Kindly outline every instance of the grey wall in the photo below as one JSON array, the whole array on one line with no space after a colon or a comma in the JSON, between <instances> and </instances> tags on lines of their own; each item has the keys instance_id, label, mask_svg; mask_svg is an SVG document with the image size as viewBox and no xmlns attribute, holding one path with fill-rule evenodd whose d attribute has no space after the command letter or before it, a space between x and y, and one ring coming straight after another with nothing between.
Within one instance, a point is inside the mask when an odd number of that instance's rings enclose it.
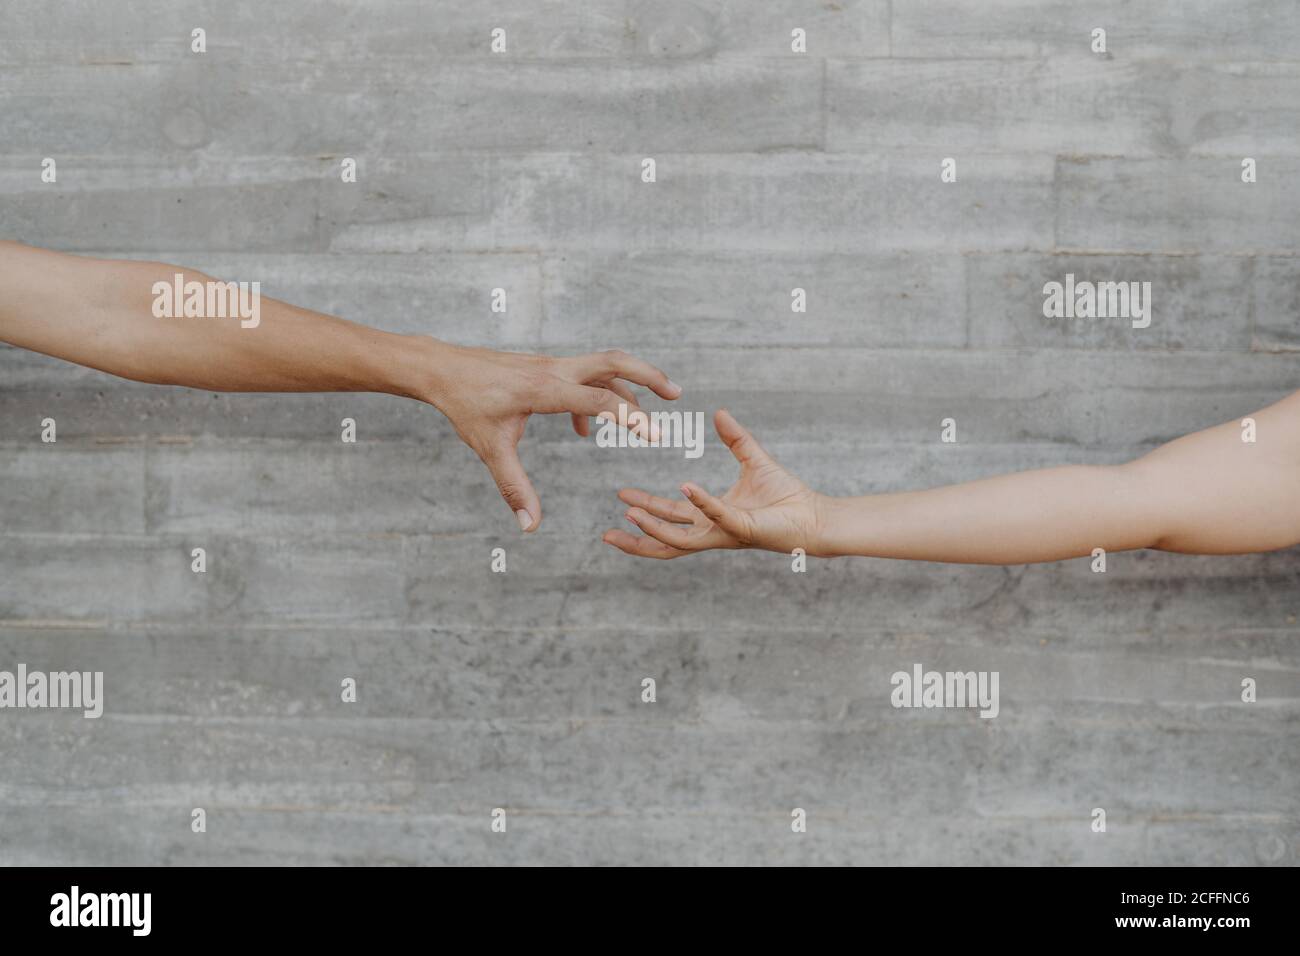
<instances>
[{"instance_id":1,"label":"grey wall","mask_svg":"<svg viewBox=\"0 0 1300 956\"><path fill-rule=\"evenodd\" d=\"M496 346L568 353L618 345L658 362L685 388L685 409L733 408L786 463L822 490L842 493L920 487L1046 464L1121 461L1183 432L1242 416L1300 387L1300 7L1288 0L689 2L131 2L0 3L0 235L71 251L175 261L230 278L260 279L267 294L383 327ZM542 531L521 537L482 468L435 411L385 396L231 396L141 386L30 354L0 348L0 666L105 671L108 712L97 722L64 712L0 711L0 863L1295 863L1297 850L1300 552L1210 559L1146 553L1113 556L1104 576L1080 562L1005 568L817 560L800 576L781 555L721 553L670 563L637 562L602 545L598 533L623 521L614 490L631 481L667 493L686 477L725 487L735 468L715 436L697 463L671 451L608 451L574 438L564 420L533 420L522 451L547 508ZM1151 328L1043 319L1041 284L1065 275L1152 281L1157 309ZM891 709L889 675L914 664L1001 672L1001 715ZM940 419L957 418L959 444L939 443ZM360 182L340 182L342 156L359 159ZM1108 55L1089 51L1091 28L1108 29ZM359 444L339 442L342 417L358 420ZM808 289L809 313L790 314L793 286ZM39 182L42 157L58 159L58 184ZM808 30L808 54L789 52L791 28ZM495 26L507 29L508 54L487 52ZM191 28L207 29L208 53L189 53ZM209 573L190 572L189 551L208 549ZM509 810L507 834L489 832L493 807ZM658 680L658 703L639 702L642 677ZM506 316L487 308L495 286L510 294ZM1258 183L1239 182L1243 156L1258 160ZM644 156L658 160L658 183L639 182ZM791 808L808 810L808 833L791 833ZM45 416L58 420L57 444L38 440ZM208 811L208 833L190 833L193 807ZM1090 832L1092 808L1107 809L1108 833ZM359 681L357 703L340 702L342 678ZM1238 699L1245 676L1258 680L1258 703ZM939 182L940 159L952 156L959 181ZM488 570L496 546L507 549L507 574Z\"/></svg>"}]
</instances>

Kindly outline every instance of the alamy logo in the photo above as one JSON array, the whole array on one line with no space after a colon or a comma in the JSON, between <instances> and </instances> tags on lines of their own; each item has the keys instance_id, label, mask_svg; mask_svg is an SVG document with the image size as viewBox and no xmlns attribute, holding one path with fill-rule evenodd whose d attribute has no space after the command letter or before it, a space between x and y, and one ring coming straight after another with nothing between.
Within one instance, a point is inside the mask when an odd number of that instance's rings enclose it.
<instances>
[{"instance_id":1,"label":"alamy logo","mask_svg":"<svg viewBox=\"0 0 1300 956\"><path fill-rule=\"evenodd\" d=\"M50 924L55 927L131 927L135 936L149 936L151 929L151 893L81 893L77 885L73 885L68 893L56 893L51 898Z\"/></svg>"},{"instance_id":2,"label":"alamy logo","mask_svg":"<svg viewBox=\"0 0 1300 956\"><path fill-rule=\"evenodd\" d=\"M1145 329L1151 325L1151 282L1099 282L1084 281L1076 283L1074 274L1068 273L1064 283L1049 281L1043 287L1044 296L1043 315L1050 318L1129 318L1134 329Z\"/></svg>"},{"instance_id":3,"label":"alamy logo","mask_svg":"<svg viewBox=\"0 0 1300 956\"><path fill-rule=\"evenodd\" d=\"M183 274L176 272L171 283L159 280L150 287L154 297L152 312L156 318L240 318L241 328L256 328L260 323L260 282L234 282L186 280Z\"/></svg>"},{"instance_id":4,"label":"alamy logo","mask_svg":"<svg viewBox=\"0 0 1300 956\"><path fill-rule=\"evenodd\" d=\"M924 671L921 663L915 663L911 672L897 671L891 677L891 705L896 708L980 708L980 718L995 718L999 712L999 672L952 672Z\"/></svg>"},{"instance_id":5,"label":"alamy logo","mask_svg":"<svg viewBox=\"0 0 1300 956\"><path fill-rule=\"evenodd\" d=\"M603 421L595 436L598 447L667 447L686 448L685 457L690 460L702 456L705 427L703 412L657 411L648 413L638 409L629 413L627 403L620 403L617 420L609 412L602 412L598 417ZM649 433L649 439L629 429L642 429Z\"/></svg>"},{"instance_id":6,"label":"alamy logo","mask_svg":"<svg viewBox=\"0 0 1300 956\"><path fill-rule=\"evenodd\" d=\"M60 708L83 709L83 716L88 719L99 718L103 712L103 672L54 672L28 671L25 664L19 663L16 672L0 671L0 708Z\"/></svg>"}]
</instances>

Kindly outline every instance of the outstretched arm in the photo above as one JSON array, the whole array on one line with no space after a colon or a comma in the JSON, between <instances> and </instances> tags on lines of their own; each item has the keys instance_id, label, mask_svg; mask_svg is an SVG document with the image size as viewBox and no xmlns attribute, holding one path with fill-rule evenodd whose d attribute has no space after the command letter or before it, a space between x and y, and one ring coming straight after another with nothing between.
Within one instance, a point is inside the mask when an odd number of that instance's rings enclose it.
<instances>
[{"instance_id":1,"label":"outstretched arm","mask_svg":"<svg viewBox=\"0 0 1300 956\"><path fill-rule=\"evenodd\" d=\"M296 392L319 391L370 391L404 396L435 405L451 420L461 438L484 460L524 531L535 530L541 518L540 502L518 457L516 447L529 414L569 412L578 434L588 434L588 416L617 415L620 402L637 407L628 383L644 384L666 399L676 398L681 392L655 367L617 351L564 359L459 347L426 336L393 334L263 297L256 322L230 318L173 317L156 315L159 284L215 281L195 270L158 263L80 257L0 241L0 341L138 381L225 391Z\"/></svg>"},{"instance_id":2,"label":"outstretched arm","mask_svg":"<svg viewBox=\"0 0 1300 956\"><path fill-rule=\"evenodd\" d=\"M428 356L413 347L415 338L387 333L267 298L261 301L259 323L246 328L238 318L155 317L155 282L172 288L177 273L187 282L208 283L211 277L191 269L161 263L88 258L5 242L0 243L0 341L137 381L227 391L368 391L415 396L429 378Z\"/></svg>"},{"instance_id":3,"label":"outstretched arm","mask_svg":"<svg viewBox=\"0 0 1300 956\"><path fill-rule=\"evenodd\" d=\"M1075 466L1024 472L920 492L843 499L831 503L824 533L824 549L831 554L867 553L912 559L1007 564L1049 561L1090 554L1094 548L1116 551L1149 548L1188 553L1235 553L1273 550L1300 542L1300 393L1256 414L1257 442L1243 442L1240 424L1235 421L1180 438L1135 461L1120 466Z\"/></svg>"},{"instance_id":4,"label":"outstretched arm","mask_svg":"<svg viewBox=\"0 0 1300 956\"><path fill-rule=\"evenodd\" d=\"M1190 553L1219 554L1274 550L1300 543L1300 396L1299 392L1255 414L1256 442L1243 442L1240 422L1232 422L1180 438L1135 461L1120 466L1076 466L1030 471L928 490L839 499L818 495L787 472L726 411L717 414L716 428L742 465L741 480L721 499L690 483L681 487L687 501L672 501L629 488L620 493L630 519L649 537L637 537L622 531L607 531L605 541L632 554L664 558L711 548L756 547L789 552L797 547L821 556L858 555L945 562L1014 564L1050 561L1087 555L1097 548L1114 551L1148 548Z\"/></svg>"}]
</instances>

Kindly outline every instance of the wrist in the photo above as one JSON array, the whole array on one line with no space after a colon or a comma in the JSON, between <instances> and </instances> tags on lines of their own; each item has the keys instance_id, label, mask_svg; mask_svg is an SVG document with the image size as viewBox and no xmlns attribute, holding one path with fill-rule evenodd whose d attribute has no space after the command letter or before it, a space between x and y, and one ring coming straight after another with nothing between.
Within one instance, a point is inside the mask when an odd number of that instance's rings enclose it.
<instances>
[{"instance_id":1,"label":"wrist","mask_svg":"<svg viewBox=\"0 0 1300 956\"><path fill-rule=\"evenodd\" d=\"M835 529L841 525L844 520L843 507L843 499L814 492L813 504L814 518L812 539L806 550L813 557L836 557L842 554L835 542Z\"/></svg>"},{"instance_id":2,"label":"wrist","mask_svg":"<svg viewBox=\"0 0 1300 956\"><path fill-rule=\"evenodd\" d=\"M447 382L451 355L455 347L432 337L419 334L395 334L390 334L384 354L383 386L381 391L438 406Z\"/></svg>"}]
</instances>

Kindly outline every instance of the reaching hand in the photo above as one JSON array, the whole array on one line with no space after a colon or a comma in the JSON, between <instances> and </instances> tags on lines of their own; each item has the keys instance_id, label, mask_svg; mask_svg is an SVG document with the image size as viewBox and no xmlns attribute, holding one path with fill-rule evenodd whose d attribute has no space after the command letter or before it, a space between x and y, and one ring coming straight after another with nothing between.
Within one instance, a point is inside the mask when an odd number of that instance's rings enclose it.
<instances>
[{"instance_id":1,"label":"reaching hand","mask_svg":"<svg viewBox=\"0 0 1300 956\"><path fill-rule=\"evenodd\" d=\"M715 429L741 465L740 479L720 498L715 498L699 486L688 482L680 487L687 501L668 500L638 489L622 489L618 497L630 506L625 516L647 535L639 536L620 530L608 530L602 540L631 555L668 559L695 552L713 549L753 548L789 552L798 547L811 554L821 535L823 498L781 467L728 411L720 410L715 416Z\"/></svg>"},{"instance_id":2,"label":"reaching hand","mask_svg":"<svg viewBox=\"0 0 1300 956\"><path fill-rule=\"evenodd\" d=\"M524 532L537 529L541 519L541 504L518 455L517 447L530 414L571 413L575 432L584 437L589 434L589 416L618 418L619 404L626 404L631 429L647 439L654 438L644 415L632 415L640 408L627 382L646 386L665 399L676 399L682 391L654 366L617 350L560 358L445 345L446 353L437 361L438 377L425 399L440 409L451 421L459 436L479 455L491 473L503 498L515 513Z\"/></svg>"}]
</instances>

